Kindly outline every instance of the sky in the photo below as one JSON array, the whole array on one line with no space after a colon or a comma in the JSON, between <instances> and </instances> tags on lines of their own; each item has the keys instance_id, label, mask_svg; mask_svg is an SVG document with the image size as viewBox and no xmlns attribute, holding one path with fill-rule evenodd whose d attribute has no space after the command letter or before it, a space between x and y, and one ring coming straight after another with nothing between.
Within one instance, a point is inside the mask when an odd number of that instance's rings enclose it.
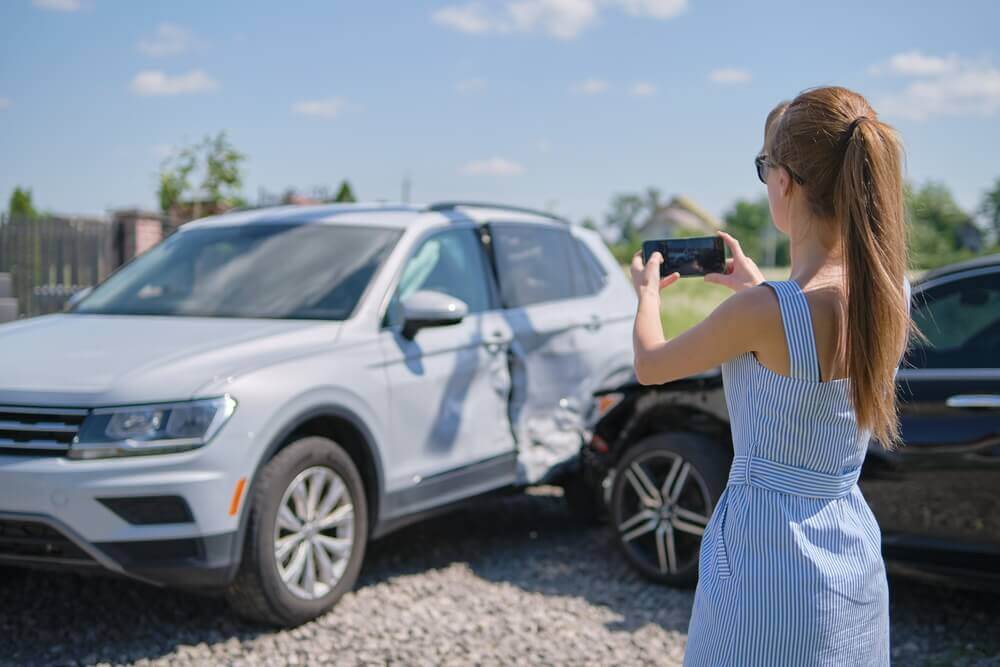
<instances>
[{"instance_id":1,"label":"sky","mask_svg":"<svg viewBox=\"0 0 1000 667\"><path fill-rule=\"evenodd\" d=\"M437 3L402 0L261 2L256 0L143 2L127 0L0 0L0 195L5 201L16 185L32 188L37 208L67 214L100 214L123 207L156 208L157 170L173 151L223 129L246 157L244 194L252 203L261 190L334 188L346 177L361 200L399 200L408 177L412 201L483 200L547 209L572 218L602 218L613 194L657 188L666 196L685 194L719 217L738 199L764 194L751 163L760 146L765 115L776 103L812 86L837 84L865 94L883 119L900 130L906 149L906 176L917 185L931 180L946 183L962 206L973 210L1000 173L1000 53L996 39L1000 2L875 0L804 3L799 0L445 0Z\"/></svg>"}]
</instances>

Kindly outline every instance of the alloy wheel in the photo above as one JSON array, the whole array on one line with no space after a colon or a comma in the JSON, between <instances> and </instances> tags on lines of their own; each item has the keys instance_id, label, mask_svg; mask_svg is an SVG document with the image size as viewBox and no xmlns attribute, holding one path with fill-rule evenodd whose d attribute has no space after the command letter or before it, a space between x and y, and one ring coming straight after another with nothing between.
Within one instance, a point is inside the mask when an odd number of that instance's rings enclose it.
<instances>
[{"instance_id":1,"label":"alloy wheel","mask_svg":"<svg viewBox=\"0 0 1000 667\"><path fill-rule=\"evenodd\" d=\"M313 466L299 473L285 490L278 508L274 531L274 548L275 560L280 577L289 591L298 597L308 600L319 599L328 594L342 577L349 561L354 544L354 510L349 490L341 477L331 469L324 466Z\"/></svg>"},{"instance_id":2,"label":"alloy wheel","mask_svg":"<svg viewBox=\"0 0 1000 667\"><path fill-rule=\"evenodd\" d=\"M621 496L617 528L620 541L632 557L643 563L651 572L663 575L673 575L690 568L697 559L702 537L712 512L712 501L704 479L695 466L678 454L664 449L658 449L639 456L617 473L624 477L625 487Z\"/></svg>"}]
</instances>

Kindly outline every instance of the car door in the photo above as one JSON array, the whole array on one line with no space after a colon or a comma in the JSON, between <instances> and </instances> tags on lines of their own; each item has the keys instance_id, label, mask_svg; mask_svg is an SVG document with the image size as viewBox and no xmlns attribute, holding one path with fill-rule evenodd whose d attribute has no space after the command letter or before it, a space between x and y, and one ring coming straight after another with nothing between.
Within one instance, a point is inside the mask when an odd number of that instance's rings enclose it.
<instances>
[{"instance_id":1,"label":"car door","mask_svg":"<svg viewBox=\"0 0 1000 667\"><path fill-rule=\"evenodd\" d=\"M474 226L456 226L430 234L418 242L403 267L387 309L381 339L388 381L391 417L390 476L389 512L408 512L512 482L514 468L514 441L507 415L507 399L510 392L510 375L506 359L511 335L501 314L497 310L497 299L488 270L487 258ZM435 290L462 299L468 307L468 315L456 324L420 329L411 340L402 335L402 301L417 290Z\"/></svg>"},{"instance_id":2,"label":"car door","mask_svg":"<svg viewBox=\"0 0 1000 667\"><path fill-rule=\"evenodd\" d=\"M862 488L883 529L887 556L920 561L945 569L996 569L1000 558L1000 267L988 267L930 280L914 289L912 317L927 339L912 346L897 376L903 447L889 453L876 446L869 453Z\"/></svg>"},{"instance_id":3,"label":"car door","mask_svg":"<svg viewBox=\"0 0 1000 667\"><path fill-rule=\"evenodd\" d=\"M513 390L510 403L510 418L518 443L518 483L537 483L557 466L575 456L580 446L583 420L589 396L584 394L585 369L579 358L580 349L575 332L581 324L580 311L568 302L576 296L573 283L572 250L568 233L562 224L490 222L489 230L506 320L514 336L511 359Z\"/></svg>"},{"instance_id":4,"label":"car door","mask_svg":"<svg viewBox=\"0 0 1000 667\"><path fill-rule=\"evenodd\" d=\"M575 336L579 353L578 358L583 367L583 376L588 388L587 395L606 386L617 386L629 380L633 375L632 327L637 305L634 290L621 273L621 269L595 233L589 233L590 238L585 238L586 229L570 233L573 249L573 274L576 299L566 305L574 309L578 323ZM598 252L605 258L604 263L598 257Z\"/></svg>"}]
</instances>

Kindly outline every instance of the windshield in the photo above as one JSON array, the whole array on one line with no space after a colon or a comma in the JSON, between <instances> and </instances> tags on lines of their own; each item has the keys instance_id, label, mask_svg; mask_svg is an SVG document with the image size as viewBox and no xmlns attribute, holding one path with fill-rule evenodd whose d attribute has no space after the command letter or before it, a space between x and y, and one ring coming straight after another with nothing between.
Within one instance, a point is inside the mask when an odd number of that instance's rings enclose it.
<instances>
[{"instance_id":1,"label":"windshield","mask_svg":"<svg viewBox=\"0 0 1000 667\"><path fill-rule=\"evenodd\" d=\"M72 310L76 313L99 314L342 320L348 318L372 276L401 234L397 230L376 227L315 224L257 224L180 231L112 275Z\"/></svg>"}]
</instances>

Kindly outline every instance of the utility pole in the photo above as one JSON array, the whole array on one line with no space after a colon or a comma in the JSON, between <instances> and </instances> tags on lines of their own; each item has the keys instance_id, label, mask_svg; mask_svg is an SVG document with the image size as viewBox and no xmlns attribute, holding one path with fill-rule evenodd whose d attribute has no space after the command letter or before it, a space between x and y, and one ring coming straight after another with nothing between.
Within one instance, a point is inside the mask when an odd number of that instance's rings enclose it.
<instances>
[{"instance_id":1,"label":"utility pole","mask_svg":"<svg viewBox=\"0 0 1000 667\"><path fill-rule=\"evenodd\" d=\"M407 170L404 174L401 189L401 199L402 203L409 203L410 199L411 185L411 181L409 172Z\"/></svg>"}]
</instances>

